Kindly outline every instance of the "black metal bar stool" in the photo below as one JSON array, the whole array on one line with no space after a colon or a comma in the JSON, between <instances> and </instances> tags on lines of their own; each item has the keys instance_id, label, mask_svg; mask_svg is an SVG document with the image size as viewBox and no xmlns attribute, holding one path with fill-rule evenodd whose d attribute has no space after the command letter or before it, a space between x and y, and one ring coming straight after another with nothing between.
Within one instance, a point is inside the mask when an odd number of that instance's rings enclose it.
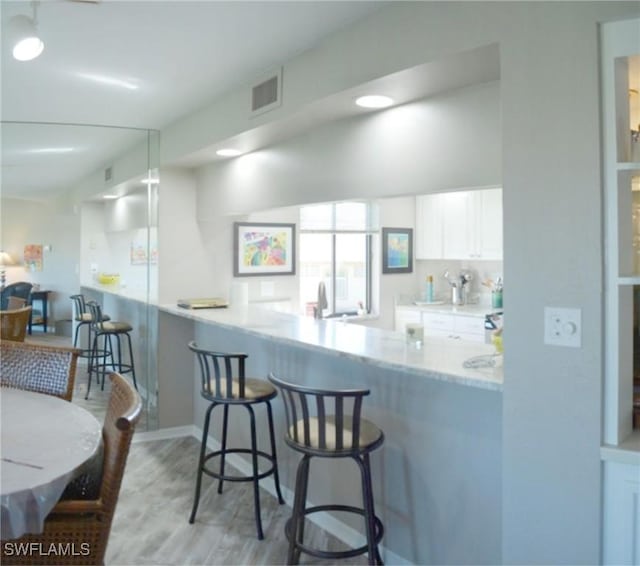
<instances>
[{"instance_id":1,"label":"black metal bar stool","mask_svg":"<svg viewBox=\"0 0 640 566\"><path fill-rule=\"evenodd\" d=\"M82 326L87 326L87 347L81 350L80 357L90 357L92 349L92 324L93 319L91 313L87 307L84 295L82 294L76 294L69 297L73 301L74 313L74 319L77 323L76 329L74 335L73 345L76 349L80 330ZM109 321L110 317L104 313L102 316L102 321Z\"/></svg>"},{"instance_id":2,"label":"black metal bar stool","mask_svg":"<svg viewBox=\"0 0 640 566\"><path fill-rule=\"evenodd\" d=\"M138 389L136 379L132 343L130 334L132 327L129 323L114 321L105 321L99 304L94 301L87 301L86 305L91 313L93 338L88 367L88 385L85 399L88 399L92 380L92 373L95 372L99 383L101 373L103 390L107 368L120 374L131 373L135 389ZM128 346L128 363L123 362L121 337L126 337ZM114 338L118 349L114 352L112 338ZM103 348L99 347L101 337L103 341Z\"/></svg>"},{"instance_id":3,"label":"black metal bar stool","mask_svg":"<svg viewBox=\"0 0 640 566\"><path fill-rule=\"evenodd\" d=\"M301 552L320 558L334 559L347 558L367 553L369 564L382 564L382 560L377 546L384 533L382 522L375 514L370 465L369 453L382 445L384 438L383 432L371 422L360 417L363 397L369 394L369 390L328 390L308 388L285 382L270 374L269 379L279 390L284 401L287 427L285 441L293 449L304 454L298 466L292 515L285 525L285 531L289 544L287 564L297 564ZM360 468L363 508L341 504L334 504L306 507L310 461L313 456L327 458L352 458ZM357 548L341 551L331 551L309 547L304 542L304 524L307 515L326 511L336 511L360 514L364 519L367 544Z\"/></svg>"},{"instance_id":4,"label":"black metal bar stool","mask_svg":"<svg viewBox=\"0 0 640 566\"><path fill-rule=\"evenodd\" d=\"M222 353L199 348L195 342L190 342L188 346L196 355L200 365L201 385L201 396L211 403L206 412L198 468L194 501L189 523L194 523L199 502L203 473L218 480L218 493L222 493L223 481L241 482L246 481L253 481L255 519L258 539L264 539L261 521L259 489L259 480L273 474L279 504L285 503L280 488L277 462L272 410L270 402L277 394L276 389L266 380L247 378L245 374L245 361L248 355L243 353ZM228 415L230 406L241 406L247 409L250 419L251 448L227 448ZM253 405L265 404L267 411L271 454L258 450L255 416ZM206 448L211 415L214 408L223 405L223 422L221 448L206 455ZM251 454L252 470L251 475L225 475L225 462L226 454ZM219 472L206 467L207 462L216 456L220 459ZM258 464L259 457L270 463L269 468L260 472Z\"/></svg>"}]
</instances>

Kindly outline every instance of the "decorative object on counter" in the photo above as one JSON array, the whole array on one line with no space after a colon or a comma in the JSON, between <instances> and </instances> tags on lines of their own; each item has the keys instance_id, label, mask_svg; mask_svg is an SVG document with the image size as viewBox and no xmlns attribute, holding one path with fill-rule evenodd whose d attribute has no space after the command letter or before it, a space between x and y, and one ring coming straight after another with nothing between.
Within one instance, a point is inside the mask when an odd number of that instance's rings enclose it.
<instances>
[{"instance_id":1,"label":"decorative object on counter","mask_svg":"<svg viewBox=\"0 0 640 566\"><path fill-rule=\"evenodd\" d=\"M491 290L491 304L492 308L497 309L503 309L503 285L502 278L498 277L496 281L489 279L485 279L481 284Z\"/></svg>"},{"instance_id":2,"label":"decorative object on counter","mask_svg":"<svg viewBox=\"0 0 640 566\"><path fill-rule=\"evenodd\" d=\"M295 224L261 223L250 223L234 222L234 276L295 275Z\"/></svg>"},{"instance_id":3,"label":"decorative object on counter","mask_svg":"<svg viewBox=\"0 0 640 566\"><path fill-rule=\"evenodd\" d=\"M453 305L461 306L466 304L467 293L466 290L466 286L472 279L471 273L467 271L461 271L457 278L451 278L448 269L443 276L447 280L451 287L452 297L451 301Z\"/></svg>"},{"instance_id":4,"label":"decorative object on counter","mask_svg":"<svg viewBox=\"0 0 640 566\"><path fill-rule=\"evenodd\" d=\"M98 283L105 285L115 285L119 283L120 279L120 275L116 273L115 274L101 273L98 276Z\"/></svg>"},{"instance_id":5,"label":"decorative object on counter","mask_svg":"<svg viewBox=\"0 0 640 566\"><path fill-rule=\"evenodd\" d=\"M427 278L426 286L426 290L425 301L428 303L433 303L434 301L434 285L433 276L429 275Z\"/></svg>"},{"instance_id":6,"label":"decorative object on counter","mask_svg":"<svg viewBox=\"0 0 640 566\"><path fill-rule=\"evenodd\" d=\"M371 392L366 389L327 390L305 387L283 381L271 373L267 378L280 390L285 406L286 428L285 441L289 447L302 455L297 470L292 516L285 525L285 534L289 543L287 564L298 564L301 552L315 557L334 560L368 554L368 564L383 564L378 547L384 533L383 523L375 514L374 497L371 474L370 454L384 443L384 434L374 423L361 417L363 398ZM325 458L331 460L346 458L354 460L360 471L363 506L359 507L342 503L307 506L307 498L311 458ZM313 513L335 511L357 514L364 519L364 536L367 544L345 550L331 551L314 547L304 541L304 528L307 517Z\"/></svg>"},{"instance_id":7,"label":"decorative object on counter","mask_svg":"<svg viewBox=\"0 0 640 566\"><path fill-rule=\"evenodd\" d=\"M421 347L424 339L424 326L419 323L407 323L405 326L407 337L410 343L414 344L417 347Z\"/></svg>"},{"instance_id":8,"label":"decorative object on counter","mask_svg":"<svg viewBox=\"0 0 640 566\"><path fill-rule=\"evenodd\" d=\"M413 269L413 229L409 228L382 228L382 273L386 274L397 273L412 273Z\"/></svg>"}]
</instances>

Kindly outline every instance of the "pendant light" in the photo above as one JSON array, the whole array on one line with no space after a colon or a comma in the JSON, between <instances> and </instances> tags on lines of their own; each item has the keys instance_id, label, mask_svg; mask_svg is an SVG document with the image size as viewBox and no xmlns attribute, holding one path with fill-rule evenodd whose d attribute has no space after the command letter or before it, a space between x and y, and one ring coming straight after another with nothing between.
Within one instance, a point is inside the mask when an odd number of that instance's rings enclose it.
<instances>
[{"instance_id":1,"label":"pendant light","mask_svg":"<svg viewBox=\"0 0 640 566\"><path fill-rule=\"evenodd\" d=\"M44 43L40 38L37 31L37 1L31 1L33 16L31 17L24 15L17 15L10 19L9 30L13 57L17 60L22 61L28 61L34 59L40 55L44 48Z\"/></svg>"}]
</instances>

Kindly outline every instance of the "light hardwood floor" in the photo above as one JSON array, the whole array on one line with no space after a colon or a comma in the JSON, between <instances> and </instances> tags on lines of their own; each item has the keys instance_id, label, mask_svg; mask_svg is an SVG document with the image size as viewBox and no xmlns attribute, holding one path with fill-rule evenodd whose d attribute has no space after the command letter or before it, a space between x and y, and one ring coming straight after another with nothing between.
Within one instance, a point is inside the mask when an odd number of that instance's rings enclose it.
<instances>
[{"instance_id":1,"label":"light hardwood floor","mask_svg":"<svg viewBox=\"0 0 640 566\"><path fill-rule=\"evenodd\" d=\"M191 436L177 439L134 442L131 447L105 560L110 566L163 565L224 565L281 564L286 563L287 547L284 526L291 512L289 505L279 505L275 497L265 490L261 490L262 521L265 538L260 542L256 536L251 483L227 483L222 494L217 494L217 481L204 476L200 503L195 523L188 524L195 488L195 473L199 451L199 441ZM87 385L86 360L80 360L76 377L73 401L91 412L102 422L109 396L109 384L103 392L94 380L89 401L84 399ZM344 545L334 537L307 521L304 542L318 548L345 549ZM34 332L27 340L64 346L71 346L70 338ZM330 564L329 561L301 555L301 564ZM366 555L346 560L340 564L367 564Z\"/></svg>"}]
</instances>

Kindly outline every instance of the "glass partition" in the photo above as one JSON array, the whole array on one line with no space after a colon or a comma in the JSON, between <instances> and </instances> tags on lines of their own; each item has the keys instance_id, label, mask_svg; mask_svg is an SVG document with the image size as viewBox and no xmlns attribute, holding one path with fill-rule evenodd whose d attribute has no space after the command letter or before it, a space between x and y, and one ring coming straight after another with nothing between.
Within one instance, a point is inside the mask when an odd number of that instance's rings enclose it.
<instances>
[{"instance_id":1,"label":"glass partition","mask_svg":"<svg viewBox=\"0 0 640 566\"><path fill-rule=\"evenodd\" d=\"M6 283L30 281L36 289L47 290L47 323L34 328L28 340L71 346L78 329L77 347L85 352L78 366L74 400L102 418L108 399L109 386L92 383L89 398L85 400L88 381L87 362L88 337L86 325L79 329L70 296L79 293L98 301L112 320L128 322L132 327L133 354L138 388L145 405L139 428L145 430L157 429L157 376L155 360L157 331L157 278L158 264L157 233L159 132L143 129L87 125L17 122L1 122L2 175L0 189L0 249L8 254L13 264L5 267ZM38 262L31 261L27 254L40 254ZM44 308L34 302L34 310Z\"/></svg>"}]
</instances>

